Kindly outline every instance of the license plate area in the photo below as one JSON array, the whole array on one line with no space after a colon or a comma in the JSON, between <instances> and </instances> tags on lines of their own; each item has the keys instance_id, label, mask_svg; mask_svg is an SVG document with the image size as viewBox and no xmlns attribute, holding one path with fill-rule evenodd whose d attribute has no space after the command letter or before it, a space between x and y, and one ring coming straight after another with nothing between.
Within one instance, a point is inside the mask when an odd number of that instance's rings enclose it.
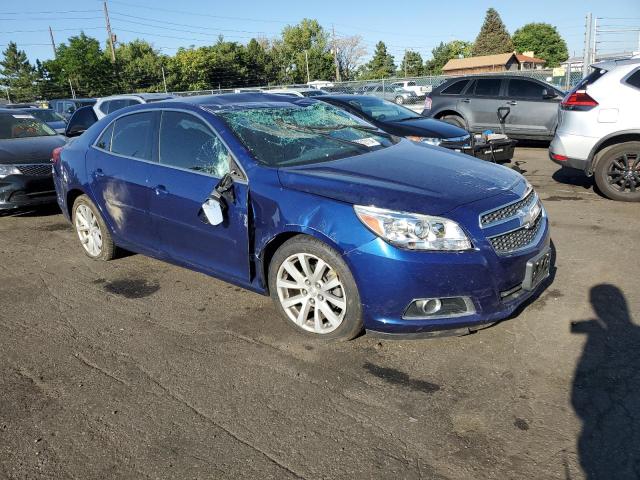
<instances>
[{"instance_id":1,"label":"license plate area","mask_svg":"<svg viewBox=\"0 0 640 480\"><path fill-rule=\"evenodd\" d=\"M525 277L521 287L525 290L533 290L544 280L549 276L551 263L551 252L548 247L544 252L529 260L526 265Z\"/></svg>"}]
</instances>

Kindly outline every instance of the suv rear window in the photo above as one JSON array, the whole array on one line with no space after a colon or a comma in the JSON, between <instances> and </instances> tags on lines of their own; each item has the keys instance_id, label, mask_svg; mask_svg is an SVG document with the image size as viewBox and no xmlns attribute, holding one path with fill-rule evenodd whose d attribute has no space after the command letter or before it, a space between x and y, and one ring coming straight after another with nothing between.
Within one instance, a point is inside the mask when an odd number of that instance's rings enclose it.
<instances>
[{"instance_id":1,"label":"suv rear window","mask_svg":"<svg viewBox=\"0 0 640 480\"><path fill-rule=\"evenodd\" d=\"M595 69L583 79L579 83L572 91L583 90L589 85L594 83L606 73L608 72L603 69Z\"/></svg>"},{"instance_id":2,"label":"suv rear window","mask_svg":"<svg viewBox=\"0 0 640 480\"><path fill-rule=\"evenodd\" d=\"M625 82L629 85L640 89L640 70L637 70L627 78Z\"/></svg>"},{"instance_id":3,"label":"suv rear window","mask_svg":"<svg viewBox=\"0 0 640 480\"><path fill-rule=\"evenodd\" d=\"M475 87L475 95L480 96L485 96L494 97L498 96L500 92L501 79L477 79Z\"/></svg>"},{"instance_id":4,"label":"suv rear window","mask_svg":"<svg viewBox=\"0 0 640 480\"><path fill-rule=\"evenodd\" d=\"M455 82L450 85L441 91L441 94L446 95L456 95L461 93L469 82L469 80L462 80Z\"/></svg>"}]
</instances>

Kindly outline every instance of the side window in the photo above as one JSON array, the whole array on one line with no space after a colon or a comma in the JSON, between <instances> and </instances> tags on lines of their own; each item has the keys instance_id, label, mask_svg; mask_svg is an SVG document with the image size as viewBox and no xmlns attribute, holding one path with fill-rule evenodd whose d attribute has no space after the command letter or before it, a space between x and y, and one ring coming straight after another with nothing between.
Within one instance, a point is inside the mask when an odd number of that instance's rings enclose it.
<instances>
[{"instance_id":1,"label":"side window","mask_svg":"<svg viewBox=\"0 0 640 480\"><path fill-rule=\"evenodd\" d=\"M543 91L545 87L538 83L527 80L515 79L510 79L508 86L508 96L513 97L530 99L541 100L543 97Z\"/></svg>"},{"instance_id":2,"label":"side window","mask_svg":"<svg viewBox=\"0 0 640 480\"><path fill-rule=\"evenodd\" d=\"M407 81L407 86L416 86L416 82L414 81L409 81L408 83Z\"/></svg>"},{"instance_id":3,"label":"side window","mask_svg":"<svg viewBox=\"0 0 640 480\"><path fill-rule=\"evenodd\" d=\"M69 101L65 101L64 104L64 112L66 113L71 114L76 111L76 107L74 103Z\"/></svg>"},{"instance_id":4,"label":"side window","mask_svg":"<svg viewBox=\"0 0 640 480\"><path fill-rule=\"evenodd\" d=\"M127 115L115 121L111 144L111 152L126 156L148 160L152 160L152 145L154 134L154 116L153 112L145 112L135 114Z\"/></svg>"},{"instance_id":5,"label":"side window","mask_svg":"<svg viewBox=\"0 0 640 480\"><path fill-rule=\"evenodd\" d=\"M107 151L111 151L111 145L113 132L115 123L112 122L110 126L105 130L98 140L95 145L96 147Z\"/></svg>"},{"instance_id":6,"label":"side window","mask_svg":"<svg viewBox=\"0 0 640 480\"><path fill-rule=\"evenodd\" d=\"M113 101L105 101L100 105L99 109L102 113L107 114L109 113L109 107L112 102Z\"/></svg>"},{"instance_id":7,"label":"side window","mask_svg":"<svg viewBox=\"0 0 640 480\"><path fill-rule=\"evenodd\" d=\"M441 94L446 95L456 95L461 94L461 93L469 82L468 80L461 80L456 82L455 82L450 85L441 91Z\"/></svg>"},{"instance_id":8,"label":"side window","mask_svg":"<svg viewBox=\"0 0 640 480\"><path fill-rule=\"evenodd\" d=\"M499 96L501 80L499 79L478 79L476 82L475 91L475 95L478 96L496 97Z\"/></svg>"},{"instance_id":9,"label":"side window","mask_svg":"<svg viewBox=\"0 0 640 480\"><path fill-rule=\"evenodd\" d=\"M192 170L209 174L217 177L221 177L230 171L231 157L227 149L221 141L203 121L193 115L187 113L171 111L163 111L160 130L160 163L166 165Z\"/></svg>"},{"instance_id":10,"label":"side window","mask_svg":"<svg viewBox=\"0 0 640 480\"><path fill-rule=\"evenodd\" d=\"M138 101L130 99L116 99L118 100L113 100L110 102L108 112L111 113L129 106L134 105L139 103Z\"/></svg>"},{"instance_id":11,"label":"side window","mask_svg":"<svg viewBox=\"0 0 640 480\"><path fill-rule=\"evenodd\" d=\"M636 70L633 74L628 77L625 82L629 85L640 89L640 70Z\"/></svg>"},{"instance_id":12,"label":"side window","mask_svg":"<svg viewBox=\"0 0 640 480\"><path fill-rule=\"evenodd\" d=\"M55 103L54 108L57 113L61 113L63 112L63 108L62 102L58 101L56 102Z\"/></svg>"}]
</instances>

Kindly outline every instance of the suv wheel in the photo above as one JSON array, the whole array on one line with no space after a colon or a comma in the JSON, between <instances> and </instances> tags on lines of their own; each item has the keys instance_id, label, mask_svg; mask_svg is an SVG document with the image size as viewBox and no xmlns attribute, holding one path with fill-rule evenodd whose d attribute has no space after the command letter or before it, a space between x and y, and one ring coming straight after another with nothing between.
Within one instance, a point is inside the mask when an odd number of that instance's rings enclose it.
<instances>
[{"instance_id":1,"label":"suv wheel","mask_svg":"<svg viewBox=\"0 0 640 480\"><path fill-rule=\"evenodd\" d=\"M92 201L85 195L81 195L74 202L72 211L73 213L72 217L73 225L76 231L81 244L86 255L93 259L106 261L110 260L114 257L116 248L109 231L104 221Z\"/></svg>"},{"instance_id":2,"label":"suv wheel","mask_svg":"<svg viewBox=\"0 0 640 480\"><path fill-rule=\"evenodd\" d=\"M599 152L596 159L595 178L596 185L605 196L614 200L623 201L640 201L640 142L634 141L610 146Z\"/></svg>"},{"instance_id":3,"label":"suv wheel","mask_svg":"<svg viewBox=\"0 0 640 480\"><path fill-rule=\"evenodd\" d=\"M401 96L397 96L395 99L395 103L402 105L404 102L404 98Z\"/></svg>"},{"instance_id":4,"label":"suv wheel","mask_svg":"<svg viewBox=\"0 0 640 480\"><path fill-rule=\"evenodd\" d=\"M300 235L285 242L274 254L269 267L269 286L271 297L288 325L303 334L331 340L350 340L359 334L363 327L361 308L358 290L349 268L337 252L322 242L312 237Z\"/></svg>"},{"instance_id":5,"label":"suv wheel","mask_svg":"<svg viewBox=\"0 0 640 480\"><path fill-rule=\"evenodd\" d=\"M463 118L457 115L444 115L446 116L442 116L439 120L459 127L466 130L466 126Z\"/></svg>"}]
</instances>

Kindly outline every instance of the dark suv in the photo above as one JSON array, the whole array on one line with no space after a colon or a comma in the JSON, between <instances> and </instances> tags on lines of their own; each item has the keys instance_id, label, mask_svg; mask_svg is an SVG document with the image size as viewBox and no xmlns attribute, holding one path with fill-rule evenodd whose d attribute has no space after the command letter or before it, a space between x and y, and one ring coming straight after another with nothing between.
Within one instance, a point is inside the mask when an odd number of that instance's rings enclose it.
<instances>
[{"instance_id":1,"label":"dark suv","mask_svg":"<svg viewBox=\"0 0 640 480\"><path fill-rule=\"evenodd\" d=\"M505 133L514 138L544 140L552 140L556 126L558 106L564 94L561 90L547 83L535 79L511 75L492 75L453 78L440 85L427 95L423 115L442 120L474 132L481 132L488 129L499 132L501 128L498 116L498 109L506 117L504 121Z\"/></svg>"}]
</instances>

